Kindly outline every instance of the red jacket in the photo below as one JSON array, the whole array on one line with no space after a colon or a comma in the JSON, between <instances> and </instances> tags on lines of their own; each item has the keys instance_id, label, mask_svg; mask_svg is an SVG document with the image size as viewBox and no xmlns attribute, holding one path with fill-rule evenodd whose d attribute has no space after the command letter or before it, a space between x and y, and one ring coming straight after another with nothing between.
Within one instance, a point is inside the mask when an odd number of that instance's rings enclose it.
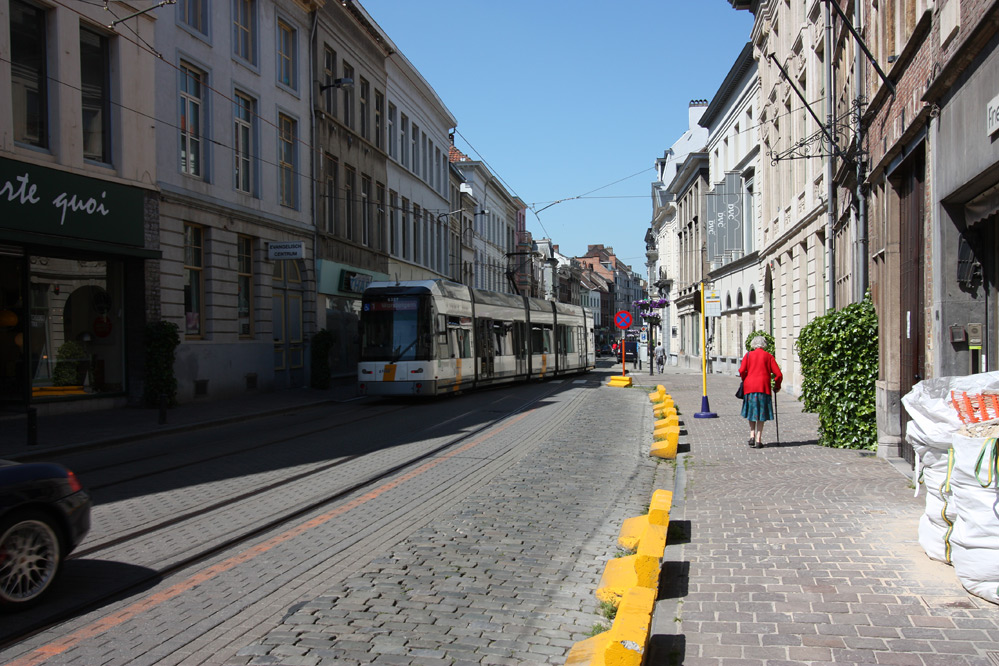
<instances>
[{"instance_id":1,"label":"red jacket","mask_svg":"<svg viewBox=\"0 0 999 666\"><path fill-rule=\"evenodd\" d=\"M745 354L740 365L739 373L744 383L744 393L771 393L771 374L774 375L774 389L779 391L782 383L782 374L773 356L764 349L759 348Z\"/></svg>"}]
</instances>

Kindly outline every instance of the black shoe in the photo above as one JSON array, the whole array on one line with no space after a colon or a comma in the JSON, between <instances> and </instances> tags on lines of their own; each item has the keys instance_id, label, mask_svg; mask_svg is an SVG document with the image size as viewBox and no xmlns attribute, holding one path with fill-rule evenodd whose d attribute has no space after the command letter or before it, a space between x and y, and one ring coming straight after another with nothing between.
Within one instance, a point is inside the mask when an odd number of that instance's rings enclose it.
<instances>
[{"instance_id":1,"label":"black shoe","mask_svg":"<svg viewBox=\"0 0 999 666\"><path fill-rule=\"evenodd\" d=\"M753 438L749 438L748 441L748 445L750 448L754 447L755 441Z\"/></svg>"},{"instance_id":2,"label":"black shoe","mask_svg":"<svg viewBox=\"0 0 999 666\"><path fill-rule=\"evenodd\" d=\"M762 442L756 442L755 444L755 448L760 449L764 448L764 446Z\"/></svg>"}]
</instances>

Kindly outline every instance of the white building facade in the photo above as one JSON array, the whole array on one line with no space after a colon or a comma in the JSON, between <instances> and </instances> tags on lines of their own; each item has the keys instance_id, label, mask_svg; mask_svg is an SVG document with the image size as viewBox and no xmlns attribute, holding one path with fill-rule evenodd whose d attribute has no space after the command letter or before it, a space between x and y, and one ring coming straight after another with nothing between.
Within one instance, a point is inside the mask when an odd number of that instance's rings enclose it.
<instances>
[{"instance_id":1,"label":"white building facade","mask_svg":"<svg viewBox=\"0 0 999 666\"><path fill-rule=\"evenodd\" d=\"M706 195L708 221L707 234L708 288L721 302L721 316L707 319L712 371L736 374L745 350L745 337L763 324L757 319L762 307L762 283L756 250L757 214L758 201L754 195L759 153L756 124L758 116L759 81L751 44L747 43L699 121L709 132L706 148L709 158L709 178L712 188Z\"/></svg>"}]
</instances>

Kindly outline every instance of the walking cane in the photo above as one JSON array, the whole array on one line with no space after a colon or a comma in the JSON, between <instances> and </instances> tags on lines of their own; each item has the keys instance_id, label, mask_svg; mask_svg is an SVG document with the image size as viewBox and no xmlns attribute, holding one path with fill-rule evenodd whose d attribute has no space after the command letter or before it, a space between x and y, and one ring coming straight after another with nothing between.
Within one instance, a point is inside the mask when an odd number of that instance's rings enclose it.
<instances>
[{"instance_id":1,"label":"walking cane","mask_svg":"<svg viewBox=\"0 0 999 666\"><path fill-rule=\"evenodd\" d=\"M779 422L777 402L777 395L778 391L774 391L773 396L775 424L776 443L780 446L779 429Z\"/></svg>"}]
</instances>

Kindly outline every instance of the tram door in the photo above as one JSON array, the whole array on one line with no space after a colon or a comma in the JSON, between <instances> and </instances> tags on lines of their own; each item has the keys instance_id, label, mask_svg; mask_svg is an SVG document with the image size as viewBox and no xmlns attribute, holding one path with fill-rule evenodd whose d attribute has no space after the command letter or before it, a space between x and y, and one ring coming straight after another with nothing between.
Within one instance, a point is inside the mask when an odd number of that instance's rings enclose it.
<instances>
[{"instance_id":1,"label":"tram door","mask_svg":"<svg viewBox=\"0 0 999 666\"><path fill-rule=\"evenodd\" d=\"M476 323L476 336L479 359L479 379L490 379L494 376L495 368L495 357L496 353L495 344L495 338L493 334L493 321L486 319L479 319Z\"/></svg>"},{"instance_id":2,"label":"tram door","mask_svg":"<svg viewBox=\"0 0 999 666\"><path fill-rule=\"evenodd\" d=\"M515 371L517 376L526 376L529 372L527 348L527 322L515 322L513 325L513 345L515 360Z\"/></svg>"},{"instance_id":3,"label":"tram door","mask_svg":"<svg viewBox=\"0 0 999 666\"><path fill-rule=\"evenodd\" d=\"M272 305L275 384L275 388L301 387L305 382L304 362L305 358L303 327L303 290L300 266L297 260L277 260L274 267Z\"/></svg>"}]
</instances>

